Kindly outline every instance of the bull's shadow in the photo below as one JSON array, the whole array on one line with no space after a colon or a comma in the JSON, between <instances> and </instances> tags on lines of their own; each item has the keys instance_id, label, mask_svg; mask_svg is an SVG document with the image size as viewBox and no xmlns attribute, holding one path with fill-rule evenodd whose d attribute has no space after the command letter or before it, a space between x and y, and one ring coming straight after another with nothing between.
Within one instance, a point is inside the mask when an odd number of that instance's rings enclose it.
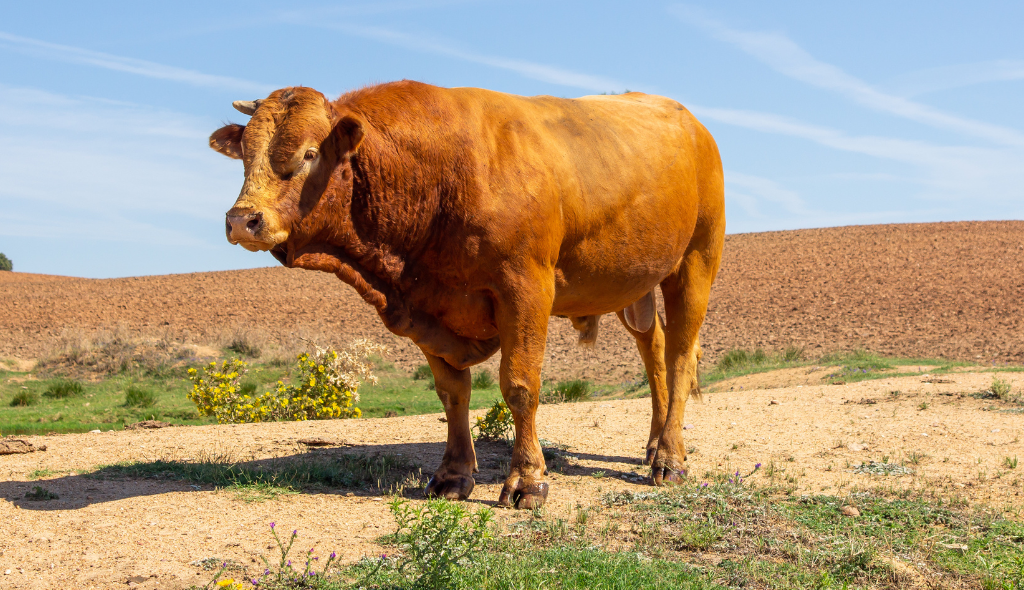
<instances>
[{"instance_id":1,"label":"bull's shadow","mask_svg":"<svg viewBox=\"0 0 1024 590\"><path fill-rule=\"evenodd\" d=\"M100 467L95 470L48 479L0 482L0 496L24 510L70 510L128 498L180 492L207 491L217 488L231 487L256 493L286 487L306 493L347 494L376 497L400 493L410 497L422 497L423 486L444 455L444 442L332 446L281 457L243 461L217 457L186 461L164 460L130 462ZM639 463L638 459L573 452L556 446L544 448L549 470L568 476L611 476L636 481L635 474L612 469L581 466L570 460L576 458L613 463ZM479 484L501 482L506 476L512 449L505 443L478 441L476 445L480 472L474 476ZM470 501L491 505L495 499L485 497L478 491Z\"/></svg>"}]
</instances>

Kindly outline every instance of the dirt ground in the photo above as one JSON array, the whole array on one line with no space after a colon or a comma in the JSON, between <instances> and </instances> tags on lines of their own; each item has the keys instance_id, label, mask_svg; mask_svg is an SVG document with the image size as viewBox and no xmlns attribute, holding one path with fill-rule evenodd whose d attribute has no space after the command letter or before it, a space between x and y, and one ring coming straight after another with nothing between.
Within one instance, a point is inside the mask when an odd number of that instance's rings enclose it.
<instances>
[{"instance_id":1,"label":"dirt ground","mask_svg":"<svg viewBox=\"0 0 1024 590\"><path fill-rule=\"evenodd\" d=\"M735 235L727 235L722 266L712 294L708 316L700 336L709 362L730 348L780 350L790 346L804 347L809 357L857 348L904 357L941 357L984 362L1024 364L1024 221L1003 221L862 226ZM238 327L254 330L277 343L312 337L338 345L362 336L390 345L390 359L405 370L424 363L418 348L386 331L373 310L349 287L328 274L275 267L248 270L99 280L0 272L0 358L34 359L46 354L66 331L108 329L123 325L134 332L205 345ZM576 335L566 319L552 318L544 367L544 378L585 378L603 383L633 380L643 368L633 341L612 314L602 317L600 338L593 350L575 346Z\"/></svg>"},{"instance_id":2,"label":"dirt ground","mask_svg":"<svg viewBox=\"0 0 1024 590\"><path fill-rule=\"evenodd\" d=\"M115 587L180 588L207 582L212 574L189 563L211 557L260 568L259 555L274 558L268 524L275 521L280 531L299 530L296 554L313 547L320 556L336 551L348 561L386 551L374 541L394 528L384 497L380 494L304 493L248 504L231 492L179 482L93 480L74 473L117 462L194 458L205 452L251 460L334 452L399 453L431 471L441 459L446 431L437 414L385 419L174 428L26 438L47 451L0 457L0 522L6 523L0 541L0 588L111 588ZM740 378L688 405L686 420L690 478L701 482L711 473L750 472L757 462L764 466L747 480L767 484L768 466L774 464L777 478L793 478L794 493L843 495L859 489L913 489L998 508L1020 506L1024 499L1024 467L1004 468L1004 457L1024 457L1024 418L995 402L970 396L991 385L991 373L959 373L931 383L923 376L900 376L846 385L807 384L760 390L751 378ZM650 399L542 405L537 419L541 438L569 446L567 468L550 474L549 516L569 518L577 505L597 504L603 494L613 490L650 491L640 459L648 435ZM482 506L494 503L500 490L499 461L509 456L502 444L478 444L479 482L469 502ZM856 466L889 457L889 463L904 463L913 474L884 476L856 473ZM59 500L29 501L23 496L36 484L60 495ZM313 435L333 442L337 447L311 451L296 441ZM507 522L530 517L528 513L498 509L498 519ZM1024 386L1024 373L1003 373L1018 393ZM28 475L43 468L55 473L37 481Z\"/></svg>"}]
</instances>

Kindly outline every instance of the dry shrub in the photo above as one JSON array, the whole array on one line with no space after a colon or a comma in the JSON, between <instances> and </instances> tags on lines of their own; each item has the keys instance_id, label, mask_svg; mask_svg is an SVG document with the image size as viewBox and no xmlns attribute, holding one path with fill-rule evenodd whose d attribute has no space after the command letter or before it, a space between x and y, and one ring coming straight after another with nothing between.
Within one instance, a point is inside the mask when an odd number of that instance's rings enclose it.
<instances>
[{"instance_id":1,"label":"dry shrub","mask_svg":"<svg viewBox=\"0 0 1024 590\"><path fill-rule=\"evenodd\" d=\"M166 334L160 337L144 337L140 334L134 333L123 323L111 329L102 329L89 333L79 328L63 329L51 353L38 362L37 369L43 375L80 378L95 377L126 373L150 374L157 375L167 373L181 367L196 355L195 347L175 341Z\"/></svg>"},{"instance_id":2,"label":"dry shrub","mask_svg":"<svg viewBox=\"0 0 1024 590\"><path fill-rule=\"evenodd\" d=\"M243 357L255 359L260 357L269 347L268 337L262 331L248 326L236 325L221 336L222 347Z\"/></svg>"}]
</instances>

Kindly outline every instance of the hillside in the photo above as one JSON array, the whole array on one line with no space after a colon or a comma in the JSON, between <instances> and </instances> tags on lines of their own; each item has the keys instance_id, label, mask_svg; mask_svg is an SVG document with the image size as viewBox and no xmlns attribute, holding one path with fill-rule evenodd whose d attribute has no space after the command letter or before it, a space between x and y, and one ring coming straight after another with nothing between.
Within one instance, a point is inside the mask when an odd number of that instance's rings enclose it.
<instances>
[{"instance_id":1,"label":"hillside","mask_svg":"<svg viewBox=\"0 0 1024 590\"><path fill-rule=\"evenodd\" d=\"M1024 364L1024 221L1002 221L863 226L732 235L726 238L724 258L702 334L706 357L712 359L731 348L781 349L790 346L804 347L809 355L860 348L895 356L932 356L998 363ZM391 360L408 369L423 362L416 347L386 332L375 313L353 290L328 274L274 267L247 270L98 280L3 272L0 281L0 357L37 358L51 350L62 336L122 326L133 332L201 344L217 342L240 325L258 331L272 341L291 343L304 336L342 343L354 337L368 337L392 345ZM642 369L632 341L612 315L603 317L599 342L592 351L575 346L576 337L567 320L551 318L545 367L547 377L577 376L603 381L629 379Z\"/></svg>"}]
</instances>

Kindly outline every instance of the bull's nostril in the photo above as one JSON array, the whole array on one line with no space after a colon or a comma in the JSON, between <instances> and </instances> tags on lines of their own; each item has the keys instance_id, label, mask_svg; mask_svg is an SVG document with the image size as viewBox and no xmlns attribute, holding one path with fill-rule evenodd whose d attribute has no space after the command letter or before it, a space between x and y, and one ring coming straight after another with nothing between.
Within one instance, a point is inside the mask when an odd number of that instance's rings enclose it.
<instances>
[{"instance_id":1,"label":"bull's nostril","mask_svg":"<svg viewBox=\"0 0 1024 590\"><path fill-rule=\"evenodd\" d=\"M232 231L232 225L230 219L226 219L226 231L228 235L230 235Z\"/></svg>"},{"instance_id":2,"label":"bull's nostril","mask_svg":"<svg viewBox=\"0 0 1024 590\"><path fill-rule=\"evenodd\" d=\"M262 223L262 213L257 213L253 215L253 216L246 224L247 229L251 232L255 232L259 227Z\"/></svg>"}]
</instances>

